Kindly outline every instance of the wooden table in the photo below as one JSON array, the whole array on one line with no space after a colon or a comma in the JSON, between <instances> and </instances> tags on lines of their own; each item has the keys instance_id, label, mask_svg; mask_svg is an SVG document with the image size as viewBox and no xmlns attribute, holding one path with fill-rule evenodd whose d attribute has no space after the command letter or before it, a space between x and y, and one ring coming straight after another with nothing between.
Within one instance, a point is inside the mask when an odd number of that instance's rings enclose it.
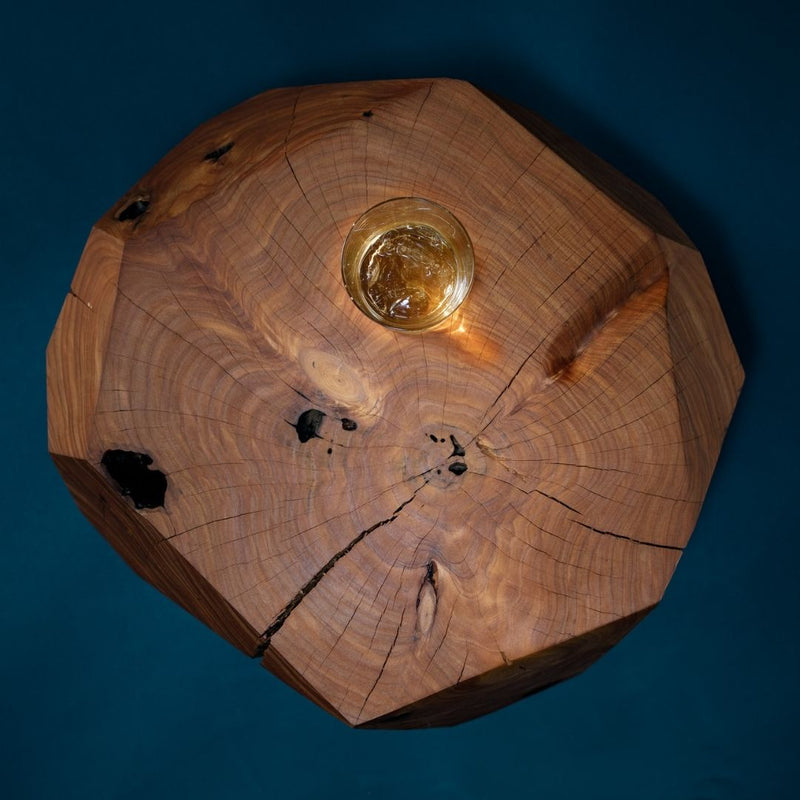
<instances>
[{"instance_id":1,"label":"wooden table","mask_svg":"<svg viewBox=\"0 0 800 800\"><path fill-rule=\"evenodd\" d=\"M701 257L681 229L656 200L537 116L461 81L413 80L280 89L258 96L201 126L162 160L95 225L48 348L49 450L82 511L140 575L295 688L350 725L400 727L451 724L483 714L581 671L631 629L660 600L694 526L744 377ZM446 208L464 226L474 250L474 281L467 299L442 324L409 334L372 321L350 300L341 275L342 246L356 218L380 202L403 197L420 197Z\"/></svg>"}]
</instances>

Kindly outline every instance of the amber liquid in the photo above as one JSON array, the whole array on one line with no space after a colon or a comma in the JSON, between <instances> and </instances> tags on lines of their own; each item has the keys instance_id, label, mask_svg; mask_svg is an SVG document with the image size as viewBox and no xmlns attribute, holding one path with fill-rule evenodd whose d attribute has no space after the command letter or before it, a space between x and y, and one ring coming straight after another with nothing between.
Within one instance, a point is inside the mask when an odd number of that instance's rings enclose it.
<instances>
[{"instance_id":1,"label":"amber liquid","mask_svg":"<svg viewBox=\"0 0 800 800\"><path fill-rule=\"evenodd\" d=\"M430 316L447 306L458 286L459 274L457 258L451 243L430 225L410 223L381 232L367 246L361 259L359 277L364 296L381 318L401 324Z\"/></svg>"},{"instance_id":2,"label":"amber liquid","mask_svg":"<svg viewBox=\"0 0 800 800\"><path fill-rule=\"evenodd\" d=\"M352 300L367 317L389 327L409 332L427 330L441 323L462 303L472 284L474 262L471 242L465 230L454 216L443 207L423 198L406 197L387 200L370 208L356 220L346 238L342 252L342 279Z\"/></svg>"}]
</instances>

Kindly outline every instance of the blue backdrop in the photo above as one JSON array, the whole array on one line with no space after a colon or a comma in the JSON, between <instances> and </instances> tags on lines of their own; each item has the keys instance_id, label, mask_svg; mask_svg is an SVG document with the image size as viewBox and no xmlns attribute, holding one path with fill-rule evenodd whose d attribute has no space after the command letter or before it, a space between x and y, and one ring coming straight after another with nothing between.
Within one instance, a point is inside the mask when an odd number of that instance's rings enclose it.
<instances>
[{"instance_id":1,"label":"blue backdrop","mask_svg":"<svg viewBox=\"0 0 800 800\"><path fill-rule=\"evenodd\" d=\"M0 794L13 798L334 797L740 798L797 797L798 631L798 290L798 4L786 2L537 2L269 3L254 0L42 3L32 0L5 12L0 31L0 115L2 307L2 514L0 549ZM441 75L464 78L537 110L660 197L703 252L748 376L698 527L662 603L624 642L582 676L478 721L453 729L410 732L351 731L294 693L134 576L79 514L46 454L44 350L90 227L157 159L201 121L268 87L344 80Z\"/></svg>"}]
</instances>

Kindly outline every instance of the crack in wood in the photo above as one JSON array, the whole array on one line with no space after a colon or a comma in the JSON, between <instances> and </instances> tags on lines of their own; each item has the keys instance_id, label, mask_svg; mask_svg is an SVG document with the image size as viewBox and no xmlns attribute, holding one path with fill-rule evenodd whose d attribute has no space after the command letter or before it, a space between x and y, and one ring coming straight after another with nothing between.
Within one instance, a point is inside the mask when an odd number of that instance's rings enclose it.
<instances>
[{"instance_id":1,"label":"crack in wood","mask_svg":"<svg viewBox=\"0 0 800 800\"><path fill-rule=\"evenodd\" d=\"M538 494L562 506L572 512L577 514L581 514L583 513L576 509L554 496L546 493L538 489L534 489L533 491Z\"/></svg>"},{"instance_id":2,"label":"crack in wood","mask_svg":"<svg viewBox=\"0 0 800 800\"><path fill-rule=\"evenodd\" d=\"M360 718L372 694L375 690L385 670L391 655L398 640L400 631L401 630L405 613L405 608L403 608L401 612L401 617L392 642L385 657L384 661L378 674L371 688L367 694L359 712L359 716Z\"/></svg>"},{"instance_id":3,"label":"crack in wood","mask_svg":"<svg viewBox=\"0 0 800 800\"><path fill-rule=\"evenodd\" d=\"M95 311L91 303L81 298L71 287L68 292L68 295L74 298L83 305L90 311Z\"/></svg>"},{"instance_id":4,"label":"crack in wood","mask_svg":"<svg viewBox=\"0 0 800 800\"><path fill-rule=\"evenodd\" d=\"M454 685L457 685L461 683L466 667L469 655L468 649L465 653L464 660L461 667L459 674L456 680Z\"/></svg>"},{"instance_id":5,"label":"crack in wood","mask_svg":"<svg viewBox=\"0 0 800 800\"><path fill-rule=\"evenodd\" d=\"M631 537L606 530L600 529L574 519L569 520L582 527L599 534L604 535L638 544L655 548L683 552L684 548L676 545L669 545L641 540Z\"/></svg>"},{"instance_id":6,"label":"crack in wood","mask_svg":"<svg viewBox=\"0 0 800 800\"><path fill-rule=\"evenodd\" d=\"M303 197L310 206L310 201L306 194L305 190L300 182L289 157L288 150L289 141L293 130L297 114L297 110L301 93L299 88L295 97L290 119L283 145L283 156L296 184L300 190Z\"/></svg>"},{"instance_id":7,"label":"crack in wood","mask_svg":"<svg viewBox=\"0 0 800 800\"><path fill-rule=\"evenodd\" d=\"M334 566L340 560L371 533L383 526L391 523L396 520L400 513L415 499L417 495L428 483L427 478L420 487L414 490L411 496L397 507L391 516L376 523L370 527L362 531L341 550L332 556L300 589L261 635L257 655L262 655L269 648L272 638L283 626L291 614Z\"/></svg>"},{"instance_id":8,"label":"crack in wood","mask_svg":"<svg viewBox=\"0 0 800 800\"><path fill-rule=\"evenodd\" d=\"M231 150L234 146L234 142L229 142L207 153L204 157L204 161L218 162L220 158Z\"/></svg>"}]
</instances>

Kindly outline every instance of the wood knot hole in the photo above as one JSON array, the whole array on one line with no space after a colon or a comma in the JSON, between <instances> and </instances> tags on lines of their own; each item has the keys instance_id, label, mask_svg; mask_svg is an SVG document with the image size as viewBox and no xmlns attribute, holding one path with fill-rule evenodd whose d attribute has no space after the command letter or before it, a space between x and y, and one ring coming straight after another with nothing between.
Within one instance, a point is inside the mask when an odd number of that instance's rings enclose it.
<instances>
[{"instance_id":1,"label":"wood knot hole","mask_svg":"<svg viewBox=\"0 0 800 800\"><path fill-rule=\"evenodd\" d=\"M117 484L122 495L131 497L137 509L163 507L167 485L167 478L163 472L149 469L149 465L154 461L149 455L137 452L115 449L105 451L101 461L109 475Z\"/></svg>"},{"instance_id":2,"label":"wood knot hole","mask_svg":"<svg viewBox=\"0 0 800 800\"><path fill-rule=\"evenodd\" d=\"M319 431L323 420L325 416L324 412L317 409L310 409L301 413L296 423L293 427L295 427L299 441L303 444L313 438L320 438Z\"/></svg>"},{"instance_id":3,"label":"wood knot hole","mask_svg":"<svg viewBox=\"0 0 800 800\"><path fill-rule=\"evenodd\" d=\"M145 198L139 198L126 205L116 216L117 221L134 221L141 217L148 209L150 205L150 201Z\"/></svg>"},{"instance_id":4,"label":"wood knot hole","mask_svg":"<svg viewBox=\"0 0 800 800\"><path fill-rule=\"evenodd\" d=\"M451 434L450 439L453 446L453 450L450 457L465 457L465 452L464 447L459 443L455 436Z\"/></svg>"}]
</instances>

